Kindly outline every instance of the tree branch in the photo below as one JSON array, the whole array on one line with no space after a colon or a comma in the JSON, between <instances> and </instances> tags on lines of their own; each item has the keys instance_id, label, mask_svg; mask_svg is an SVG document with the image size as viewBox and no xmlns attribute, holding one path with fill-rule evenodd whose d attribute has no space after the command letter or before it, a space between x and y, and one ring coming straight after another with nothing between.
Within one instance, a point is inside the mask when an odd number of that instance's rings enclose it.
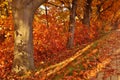
<instances>
[{"instance_id":1,"label":"tree branch","mask_svg":"<svg viewBox=\"0 0 120 80\"><path fill-rule=\"evenodd\" d=\"M66 8L70 10L70 8L66 6L62 6L54 4L55 3L48 2L47 4L53 5L53 6L61 8Z\"/></svg>"},{"instance_id":2,"label":"tree branch","mask_svg":"<svg viewBox=\"0 0 120 80\"><path fill-rule=\"evenodd\" d=\"M42 4L48 1L49 0L33 0L31 5L33 5L33 10L35 10Z\"/></svg>"},{"instance_id":3,"label":"tree branch","mask_svg":"<svg viewBox=\"0 0 120 80\"><path fill-rule=\"evenodd\" d=\"M112 7L115 1L115 0L112 1L112 2L108 7L101 11L99 12L101 13L105 12L107 10Z\"/></svg>"}]
</instances>

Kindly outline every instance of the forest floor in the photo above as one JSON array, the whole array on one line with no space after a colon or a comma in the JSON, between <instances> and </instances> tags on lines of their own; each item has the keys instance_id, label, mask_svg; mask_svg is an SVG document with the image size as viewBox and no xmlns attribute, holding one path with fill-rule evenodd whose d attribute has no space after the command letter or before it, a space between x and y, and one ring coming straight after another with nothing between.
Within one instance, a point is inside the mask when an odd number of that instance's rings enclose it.
<instances>
[{"instance_id":1,"label":"forest floor","mask_svg":"<svg viewBox=\"0 0 120 80\"><path fill-rule=\"evenodd\" d=\"M93 43L91 47L90 45L90 48L83 52L80 56L76 58L72 61L66 66L61 69L54 74L52 75L48 78L45 80L120 80L120 47L120 29L117 29L117 30L109 32L109 33L101 38L94 42ZM60 53L58 54L60 55L54 55L48 56L48 59L50 58L49 62L48 60L43 60L43 62L41 62L42 68L49 65L59 63L59 62L64 60L72 56L78 52L83 48L84 49L86 45L88 45L91 43L87 43L78 48L74 48L73 50L68 50L64 52ZM53 71L55 71L51 69L51 73ZM59 67L62 65L58 66Z\"/></svg>"},{"instance_id":2,"label":"forest floor","mask_svg":"<svg viewBox=\"0 0 120 80\"><path fill-rule=\"evenodd\" d=\"M118 29L109 32L103 35L98 39L79 46L75 47L71 50L66 50L51 54L47 53L40 54L39 59L36 59L35 57L35 61L37 68L33 74L27 74L27 78L28 80L120 80L120 39L120 29ZM6 46L4 46L0 47L1 57L1 62L3 65L2 67L0 64L0 80L26 80L26 79L22 79L25 78L26 78L26 75L22 77L22 78L17 76L16 74L11 74L10 70L11 70L12 61L13 55L10 53L13 53L13 47L13 43L12 45L8 47L12 47L12 48L6 48ZM8 43L6 42L7 45L11 43L12 42L8 39L5 39L9 41ZM6 54L7 52L8 54ZM9 54L9 56L7 55Z\"/></svg>"}]
</instances>

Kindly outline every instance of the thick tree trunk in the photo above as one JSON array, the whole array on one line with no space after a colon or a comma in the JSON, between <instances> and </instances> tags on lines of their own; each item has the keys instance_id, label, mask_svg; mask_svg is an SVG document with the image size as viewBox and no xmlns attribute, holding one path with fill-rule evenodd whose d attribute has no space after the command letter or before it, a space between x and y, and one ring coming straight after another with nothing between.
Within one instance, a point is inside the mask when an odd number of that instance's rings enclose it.
<instances>
[{"instance_id":1,"label":"thick tree trunk","mask_svg":"<svg viewBox=\"0 0 120 80\"><path fill-rule=\"evenodd\" d=\"M30 10L32 9L27 8L29 9L25 8L26 9L22 8L24 9L13 9L14 22L15 26L14 24L15 27L14 36L15 34L14 39L15 40L14 47L15 47L14 52L14 58L13 67L13 71L17 73L21 72L23 73L29 70L31 70L35 68L34 66L33 51L33 40L32 27L33 15L33 11Z\"/></svg>"},{"instance_id":2,"label":"thick tree trunk","mask_svg":"<svg viewBox=\"0 0 120 80\"><path fill-rule=\"evenodd\" d=\"M84 17L82 23L88 26L90 26L90 18L91 8L91 4L92 0L87 0L85 7L84 13Z\"/></svg>"},{"instance_id":3,"label":"thick tree trunk","mask_svg":"<svg viewBox=\"0 0 120 80\"><path fill-rule=\"evenodd\" d=\"M21 74L21 75L27 71L32 70L36 67L34 67L33 50L33 41L32 26L33 18L35 10L42 4L46 2L48 0L12 0L12 6L14 21L14 30L15 28L14 35L15 38L13 39L15 40L14 45L14 53L13 68L12 67L13 72Z\"/></svg>"},{"instance_id":4,"label":"thick tree trunk","mask_svg":"<svg viewBox=\"0 0 120 80\"><path fill-rule=\"evenodd\" d=\"M72 8L70 10L70 16L69 29L70 36L69 36L67 44L67 48L70 49L73 47L74 41L74 36L75 24L75 20L76 12L77 4L77 0L73 0L72 3Z\"/></svg>"}]
</instances>

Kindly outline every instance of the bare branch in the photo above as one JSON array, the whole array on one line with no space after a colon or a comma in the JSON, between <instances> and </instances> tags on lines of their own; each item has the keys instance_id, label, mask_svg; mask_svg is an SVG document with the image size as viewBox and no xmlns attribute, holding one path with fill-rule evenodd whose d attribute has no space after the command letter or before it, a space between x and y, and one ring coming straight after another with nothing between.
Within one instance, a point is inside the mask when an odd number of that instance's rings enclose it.
<instances>
[{"instance_id":1,"label":"bare branch","mask_svg":"<svg viewBox=\"0 0 120 80\"><path fill-rule=\"evenodd\" d=\"M100 12L101 13L102 13L111 8L115 2L116 1L118 0L113 0L109 6Z\"/></svg>"},{"instance_id":2,"label":"bare branch","mask_svg":"<svg viewBox=\"0 0 120 80\"><path fill-rule=\"evenodd\" d=\"M106 8L99 13L101 13L105 12L107 10L112 7L113 3Z\"/></svg>"},{"instance_id":3,"label":"bare branch","mask_svg":"<svg viewBox=\"0 0 120 80\"><path fill-rule=\"evenodd\" d=\"M53 6L61 8L66 8L70 10L70 8L66 6L62 6L54 4L55 3L47 2L47 4L53 5Z\"/></svg>"}]
</instances>

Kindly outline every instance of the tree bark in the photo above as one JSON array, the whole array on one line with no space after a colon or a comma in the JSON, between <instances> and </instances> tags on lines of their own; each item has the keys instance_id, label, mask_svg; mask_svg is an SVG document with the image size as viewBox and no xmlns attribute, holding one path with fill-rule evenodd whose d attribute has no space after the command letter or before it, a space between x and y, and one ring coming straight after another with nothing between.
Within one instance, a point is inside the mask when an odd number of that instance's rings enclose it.
<instances>
[{"instance_id":1,"label":"tree bark","mask_svg":"<svg viewBox=\"0 0 120 80\"><path fill-rule=\"evenodd\" d=\"M90 19L91 7L92 0L87 0L85 7L84 13L84 17L82 23L88 26L90 26Z\"/></svg>"},{"instance_id":2,"label":"tree bark","mask_svg":"<svg viewBox=\"0 0 120 80\"><path fill-rule=\"evenodd\" d=\"M14 35L14 41L15 39L14 47L15 47L14 51L14 55L13 70L16 72L22 71L24 72L29 70L34 69L34 65L33 54L33 38L32 29L33 13L30 9L23 9L19 10L15 10L13 13L15 22L14 20L14 22L15 26L13 27L15 28Z\"/></svg>"},{"instance_id":3,"label":"tree bark","mask_svg":"<svg viewBox=\"0 0 120 80\"><path fill-rule=\"evenodd\" d=\"M75 23L75 19L77 6L77 0L73 0L72 3L72 8L70 10L70 16L69 29L70 36L69 36L67 44L67 48L70 49L73 47L74 41L74 37Z\"/></svg>"},{"instance_id":4,"label":"tree bark","mask_svg":"<svg viewBox=\"0 0 120 80\"><path fill-rule=\"evenodd\" d=\"M13 66L12 71L16 73L20 73L18 74L22 75L26 72L30 70L32 70L36 67L34 66L33 51L33 43L32 24L35 10L40 6L38 5L40 5L46 1L47 0L34 0L36 1L32 0L13 0L12 3L13 16L14 20L14 30L15 28L14 33L14 55Z\"/></svg>"}]
</instances>

